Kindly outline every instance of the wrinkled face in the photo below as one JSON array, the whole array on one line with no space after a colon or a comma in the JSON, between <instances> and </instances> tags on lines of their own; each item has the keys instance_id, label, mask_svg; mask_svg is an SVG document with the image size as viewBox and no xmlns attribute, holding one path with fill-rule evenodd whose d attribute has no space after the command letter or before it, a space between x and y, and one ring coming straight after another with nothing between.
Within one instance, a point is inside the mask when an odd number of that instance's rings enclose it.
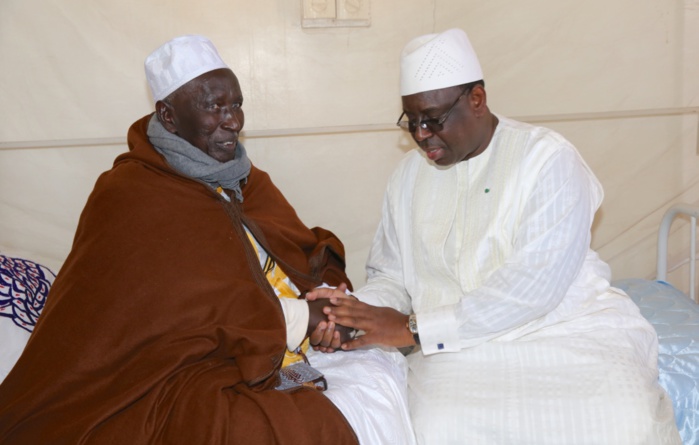
<instances>
[{"instance_id":1,"label":"wrinkled face","mask_svg":"<svg viewBox=\"0 0 699 445\"><path fill-rule=\"evenodd\" d=\"M468 92L459 97L463 90L461 86L452 87L419 93L402 97L403 110L405 114L405 118L415 123L428 119L438 118L448 112L451 106L455 104L439 131L433 131L429 128L421 128L419 124L411 135L418 145L435 164L442 166L449 166L476 156L486 149L492 135L493 127L490 113L488 112L485 97L485 91L482 86L476 85Z\"/></svg>"},{"instance_id":2,"label":"wrinkled face","mask_svg":"<svg viewBox=\"0 0 699 445\"><path fill-rule=\"evenodd\" d=\"M163 125L170 132L176 134L218 161L225 162L234 159L239 134L244 124L244 114L242 110L243 98L238 80L230 69L219 69L204 74L190 81L164 100L156 103L156 110Z\"/></svg>"}]
</instances>

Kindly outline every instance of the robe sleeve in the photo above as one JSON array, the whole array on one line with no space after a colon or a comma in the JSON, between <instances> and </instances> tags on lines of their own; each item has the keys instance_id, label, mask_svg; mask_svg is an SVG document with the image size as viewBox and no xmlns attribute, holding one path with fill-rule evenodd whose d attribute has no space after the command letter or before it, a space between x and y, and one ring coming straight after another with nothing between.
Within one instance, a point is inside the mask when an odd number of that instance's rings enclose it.
<instances>
[{"instance_id":1,"label":"robe sleeve","mask_svg":"<svg viewBox=\"0 0 699 445\"><path fill-rule=\"evenodd\" d=\"M534 189L528 198L516 234L513 254L478 288L462 296L458 303L422 311L416 315L424 354L447 352L473 346L512 330L543 316L555 309L562 300L581 269L590 244L590 230L596 204L592 196L590 174L574 151L562 150L552 157L539 173Z\"/></svg>"},{"instance_id":2,"label":"robe sleeve","mask_svg":"<svg viewBox=\"0 0 699 445\"><path fill-rule=\"evenodd\" d=\"M372 247L366 268L367 274L367 284L354 294L362 301L375 306L385 306L392 307L407 315L413 310L410 296L404 287L403 268L397 233L394 222L394 209L391 204L391 184L390 182L384 198L382 209L382 216L372 244Z\"/></svg>"},{"instance_id":3,"label":"robe sleeve","mask_svg":"<svg viewBox=\"0 0 699 445\"><path fill-rule=\"evenodd\" d=\"M301 299L279 298L286 322L287 344L288 351L294 351L305 339L309 318L309 312L308 303Z\"/></svg>"}]
</instances>

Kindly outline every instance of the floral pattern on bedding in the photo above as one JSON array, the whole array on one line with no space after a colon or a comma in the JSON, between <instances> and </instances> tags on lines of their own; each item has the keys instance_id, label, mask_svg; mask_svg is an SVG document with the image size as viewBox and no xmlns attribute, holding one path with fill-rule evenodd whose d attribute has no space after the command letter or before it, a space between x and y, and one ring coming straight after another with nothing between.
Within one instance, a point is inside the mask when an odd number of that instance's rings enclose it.
<instances>
[{"instance_id":1,"label":"floral pattern on bedding","mask_svg":"<svg viewBox=\"0 0 699 445\"><path fill-rule=\"evenodd\" d=\"M55 274L45 267L32 261L0 255L0 317L10 318L15 324L26 331L31 332L44 306L50 288L55 278Z\"/></svg>"}]
</instances>

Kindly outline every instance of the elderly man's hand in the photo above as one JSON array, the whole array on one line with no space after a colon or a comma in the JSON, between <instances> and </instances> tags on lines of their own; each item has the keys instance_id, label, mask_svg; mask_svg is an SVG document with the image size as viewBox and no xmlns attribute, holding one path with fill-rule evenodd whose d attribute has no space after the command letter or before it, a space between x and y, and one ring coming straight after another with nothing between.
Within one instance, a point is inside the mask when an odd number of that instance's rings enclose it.
<instances>
[{"instance_id":1,"label":"elderly man's hand","mask_svg":"<svg viewBox=\"0 0 699 445\"><path fill-rule=\"evenodd\" d=\"M328 305L328 300L318 300L316 301L308 301L309 311L309 323L307 333L310 339L310 344L317 350L324 352L333 352L340 347L341 344L350 340L353 329L328 321L324 312L324 307Z\"/></svg>"},{"instance_id":2,"label":"elderly man's hand","mask_svg":"<svg viewBox=\"0 0 699 445\"><path fill-rule=\"evenodd\" d=\"M352 295L347 294L347 286L345 283L341 283L337 288L331 288L327 287L317 288L313 290L306 293L305 298L309 301L313 301L321 299L327 300L331 298L348 298L357 299ZM326 305L328 305L329 301L326 301Z\"/></svg>"}]
</instances>

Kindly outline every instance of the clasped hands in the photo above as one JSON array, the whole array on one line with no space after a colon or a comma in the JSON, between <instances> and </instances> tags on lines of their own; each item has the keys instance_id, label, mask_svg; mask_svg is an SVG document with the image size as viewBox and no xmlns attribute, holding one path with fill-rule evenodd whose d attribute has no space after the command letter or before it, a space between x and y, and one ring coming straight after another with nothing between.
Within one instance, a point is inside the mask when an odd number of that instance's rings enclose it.
<instances>
[{"instance_id":1,"label":"clasped hands","mask_svg":"<svg viewBox=\"0 0 699 445\"><path fill-rule=\"evenodd\" d=\"M338 349L351 350L370 345L380 345L402 347L415 345L415 341L406 326L408 316L392 308L373 306L359 301L356 297L346 294L346 285L342 284L335 289L329 288L318 288L306 294L310 313L308 333L310 338L310 343L314 349L324 352L332 352ZM358 336L353 335L360 330L365 334Z\"/></svg>"}]
</instances>

